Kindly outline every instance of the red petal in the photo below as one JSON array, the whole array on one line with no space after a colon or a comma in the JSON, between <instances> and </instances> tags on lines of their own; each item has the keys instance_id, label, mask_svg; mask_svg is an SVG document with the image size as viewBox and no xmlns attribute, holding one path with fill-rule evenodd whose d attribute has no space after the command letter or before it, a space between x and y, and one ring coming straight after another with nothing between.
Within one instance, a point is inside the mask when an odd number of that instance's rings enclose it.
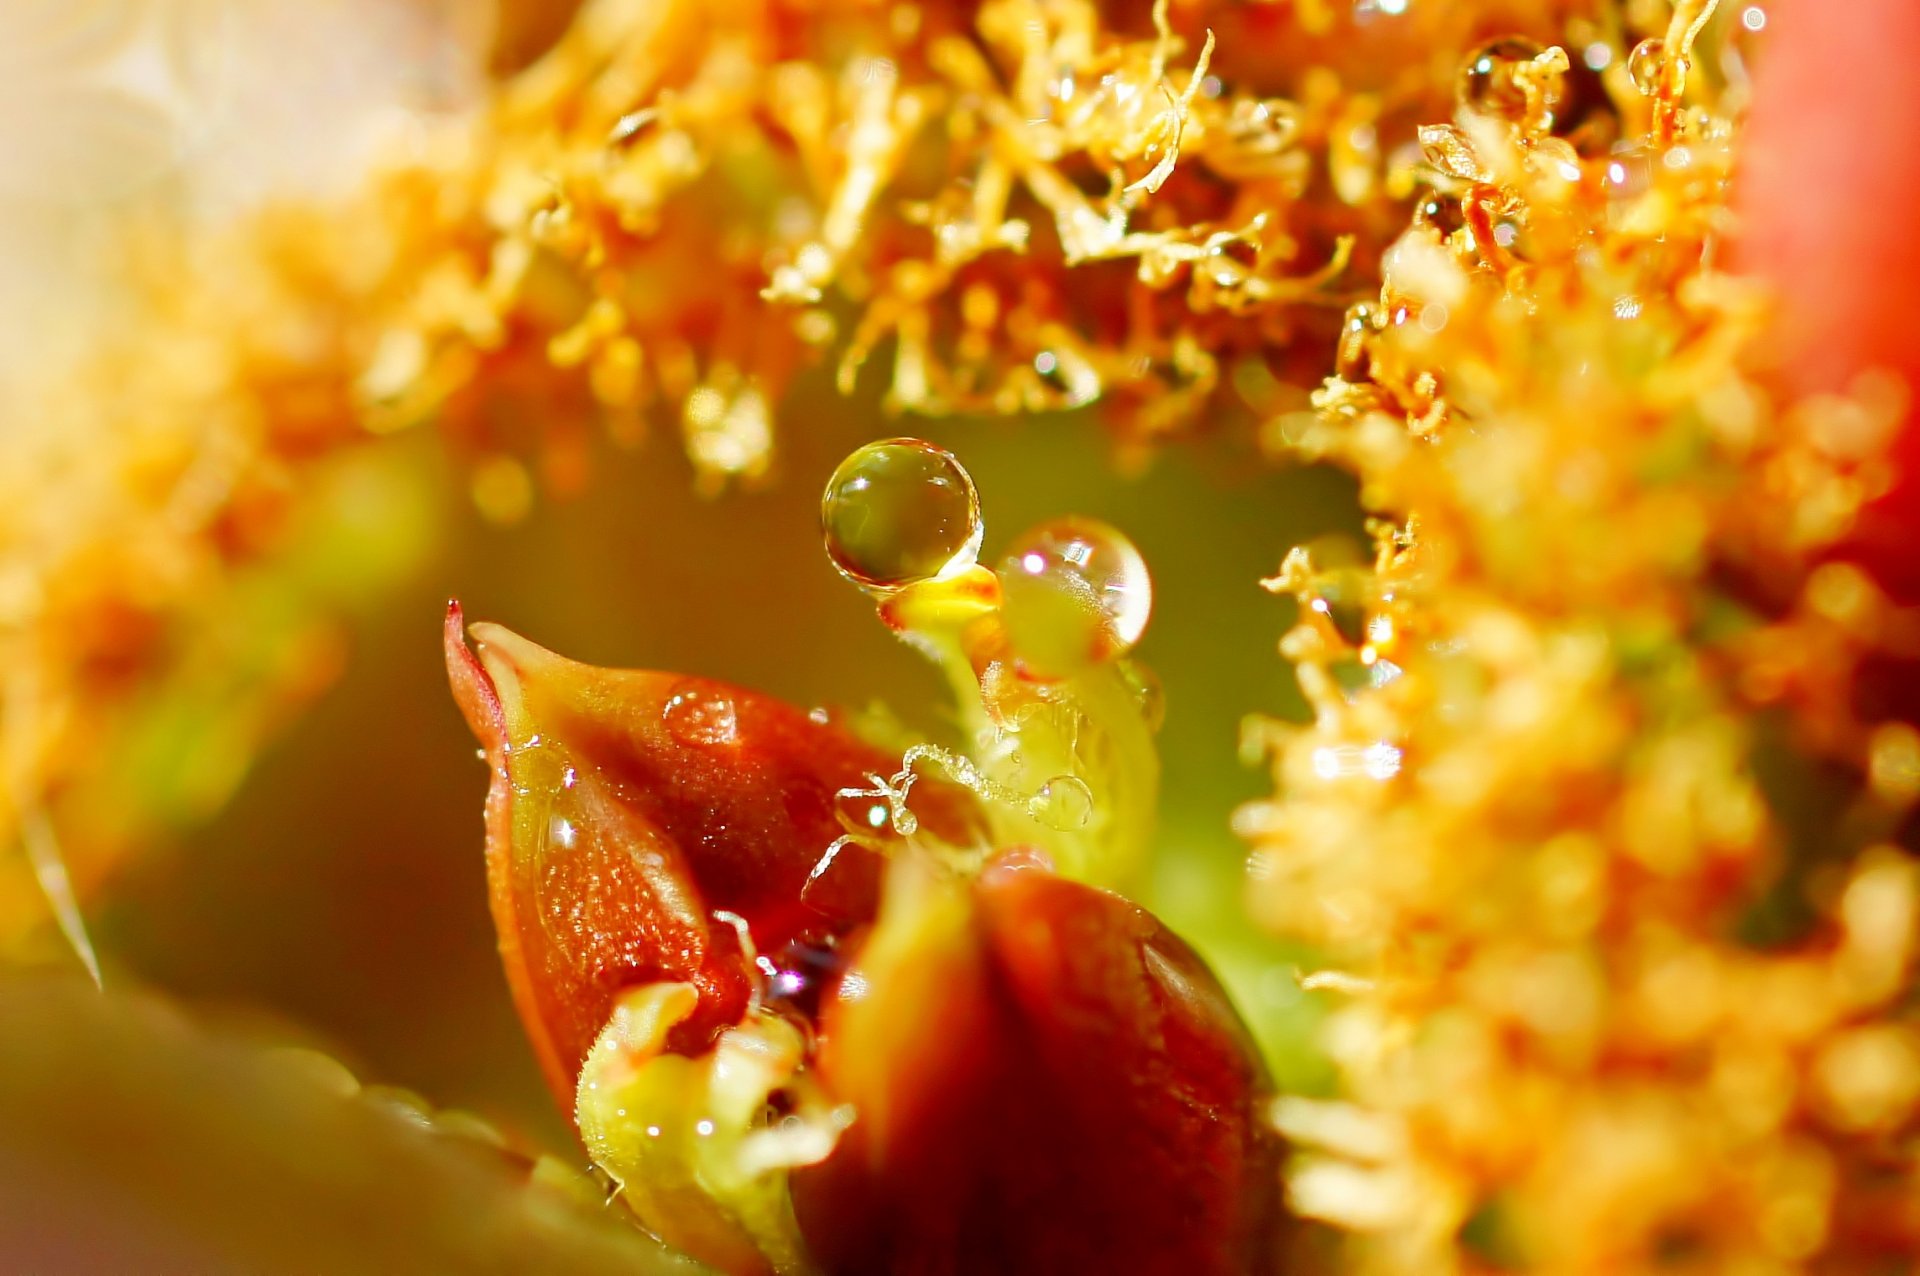
<instances>
[{"instance_id":1,"label":"red petal","mask_svg":"<svg viewBox=\"0 0 1920 1276\"><path fill-rule=\"evenodd\" d=\"M811 888L807 877L842 831L833 812L836 792L893 770L898 760L775 699L725 684L661 673L603 670L568 661L494 625L473 626L478 658L463 642L457 605L448 614L444 640L453 691L486 754L493 779L487 803L487 861L493 913L516 1003L555 1091L570 1111L576 1074L619 989L654 978L690 982L701 994L700 1008L671 1044L692 1053L744 1012L752 983L737 932L716 910L743 917L759 952L770 952L806 932L843 931L873 916L880 864L873 852L849 846Z\"/></svg>"},{"instance_id":2,"label":"red petal","mask_svg":"<svg viewBox=\"0 0 1920 1276\"><path fill-rule=\"evenodd\" d=\"M1766 6L1769 18L1756 70L1754 107L1743 141L1738 261L1773 284L1780 304L1768 350L1786 387L1794 394L1845 390L1856 375L1873 367L1904 377L1914 406L1920 408L1920 345L1912 334L1913 294L1920 285L1920 236L1913 227L1920 204L1920 78L1913 73L1912 51L1920 46L1920 6L1909 0L1855 0L1845 5L1794 0ZM1911 550L1920 533L1920 434L1912 411L1896 453L1905 472L1896 491L1868 514L1854 548L1891 589L1920 600L1920 559Z\"/></svg>"},{"instance_id":3,"label":"red petal","mask_svg":"<svg viewBox=\"0 0 1920 1276\"><path fill-rule=\"evenodd\" d=\"M826 1163L794 1174L795 1205L809 1242L835 1272L1176 1272L1188 1276L1265 1269L1280 1221L1278 1149L1257 1108L1267 1083L1256 1052L1218 985L1193 952L1148 914L1115 896L1033 868L989 870L964 896L957 888L924 904L912 937L896 934L895 893L858 967L826 1014L819 1067L835 1100L853 1102L860 1115Z\"/></svg>"}]
</instances>

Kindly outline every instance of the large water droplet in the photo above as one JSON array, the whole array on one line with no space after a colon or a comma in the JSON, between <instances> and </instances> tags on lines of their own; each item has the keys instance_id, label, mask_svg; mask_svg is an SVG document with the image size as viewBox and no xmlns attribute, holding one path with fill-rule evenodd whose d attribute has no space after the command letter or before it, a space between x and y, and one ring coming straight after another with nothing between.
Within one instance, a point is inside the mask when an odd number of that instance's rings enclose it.
<instances>
[{"instance_id":1,"label":"large water droplet","mask_svg":"<svg viewBox=\"0 0 1920 1276\"><path fill-rule=\"evenodd\" d=\"M1629 54L1627 65L1628 75L1635 88L1643 95L1652 96L1658 89L1665 64L1666 52L1664 40L1655 37L1641 40Z\"/></svg>"},{"instance_id":2,"label":"large water droplet","mask_svg":"<svg viewBox=\"0 0 1920 1276\"><path fill-rule=\"evenodd\" d=\"M1082 780L1070 775L1060 775L1049 780L1027 801L1028 813L1043 824L1056 830L1071 831L1085 827L1093 815L1093 800L1091 790Z\"/></svg>"},{"instance_id":3,"label":"large water droplet","mask_svg":"<svg viewBox=\"0 0 1920 1276\"><path fill-rule=\"evenodd\" d=\"M1043 673L1068 673L1088 663L1125 653L1138 643L1152 611L1151 579L1144 560L1129 538L1103 521L1069 516L1038 525L1014 540L1000 568L1004 618L1010 639L1021 659Z\"/></svg>"},{"instance_id":4,"label":"large water droplet","mask_svg":"<svg viewBox=\"0 0 1920 1276\"><path fill-rule=\"evenodd\" d=\"M865 445L848 456L829 479L822 502L822 522L828 553L835 567L852 581L870 588L888 590L957 574L974 565L983 532L976 491L970 478L952 454L921 439L897 438Z\"/></svg>"},{"instance_id":5,"label":"large water droplet","mask_svg":"<svg viewBox=\"0 0 1920 1276\"><path fill-rule=\"evenodd\" d=\"M663 708L662 719L669 733L682 744L698 747L733 745L737 739L737 722L735 706L730 698L722 692L699 683L683 682L676 687Z\"/></svg>"}]
</instances>

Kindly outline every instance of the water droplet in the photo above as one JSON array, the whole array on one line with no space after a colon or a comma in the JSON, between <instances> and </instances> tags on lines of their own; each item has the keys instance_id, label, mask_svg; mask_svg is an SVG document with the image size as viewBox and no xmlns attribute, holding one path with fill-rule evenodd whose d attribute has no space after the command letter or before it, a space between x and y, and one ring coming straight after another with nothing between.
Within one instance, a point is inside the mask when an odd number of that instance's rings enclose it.
<instances>
[{"instance_id":1,"label":"water droplet","mask_svg":"<svg viewBox=\"0 0 1920 1276\"><path fill-rule=\"evenodd\" d=\"M1370 571L1357 568L1340 568L1321 573L1314 580L1308 607L1325 618L1342 640L1357 648L1366 643L1366 624L1376 601L1377 579Z\"/></svg>"},{"instance_id":2,"label":"water droplet","mask_svg":"<svg viewBox=\"0 0 1920 1276\"><path fill-rule=\"evenodd\" d=\"M847 958L831 935L818 938L797 938L788 942L766 962L772 971L768 974L764 999L769 1008L790 1012L809 1024L816 1020L824 992L847 969Z\"/></svg>"},{"instance_id":3,"label":"water droplet","mask_svg":"<svg viewBox=\"0 0 1920 1276\"><path fill-rule=\"evenodd\" d=\"M1617 151L1610 156L1602 175L1603 190L1609 199L1619 201L1636 199L1651 187L1653 173L1651 155L1643 148L1633 147Z\"/></svg>"},{"instance_id":4,"label":"water droplet","mask_svg":"<svg viewBox=\"0 0 1920 1276\"><path fill-rule=\"evenodd\" d=\"M1050 828L1063 831L1070 831L1085 827L1091 819L1093 811L1093 797L1090 789L1082 780L1070 775L1059 775L1048 781L1027 801L1028 814Z\"/></svg>"},{"instance_id":5,"label":"water droplet","mask_svg":"<svg viewBox=\"0 0 1920 1276\"><path fill-rule=\"evenodd\" d=\"M1378 307L1371 302L1359 302L1348 309L1343 320L1336 356L1336 371L1343 380L1350 382L1364 381L1371 372L1371 340L1380 327Z\"/></svg>"},{"instance_id":6,"label":"water droplet","mask_svg":"<svg viewBox=\"0 0 1920 1276\"><path fill-rule=\"evenodd\" d=\"M889 590L957 574L974 565L983 531L976 491L970 477L951 453L919 439L897 438L869 444L848 455L829 479L822 504L822 523L830 560L843 575L868 588Z\"/></svg>"},{"instance_id":7,"label":"water droplet","mask_svg":"<svg viewBox=\"0 0 1920 1276\"><path fill-rule=\"evenodd\" d=\"M1433 228L1444 238L1450 236L1465 225L1465 215L1459 199L1438 194L1430 194L1415 207L1414 220L1416 224Z\"/></svg>"},{"instance_id":8,"label":"water droplet","mask_svg":"<svg viewBox=\"0 0 1920 1276\"><path fill-rule=\"evenodd\" d=\"M1422 125L1417 132L1423 160L1434 169L1459 181L1480 184L1492 182L1492 173L1483 162L1468 135L1452 124Z\"/></svg>"},{"instance_id":9,"label":"water droplet","mask_svg":"<svg viewBox=\"0 0 1920 1276\"><path fill-rule=\"evenodd\" d=\"M711 687L693 682L683 682L674 689L662 710L662 719L669 733L680 743L698 747L731 745L737 741L737 722L735 706L726 694Z\"/></svg>"},{"instance_id":10,"label":"water droplet","mask_svg":"<svg viewBox=\"0 0 1920 1276\"><path fill-rule=\"evenodd\" d=\"M1164 722L1166 709L1165 692L1160 679L1151 670L1136 662L1127 661L1120 664L1122 675L1134 693L1144 719L1150 731L1158 731Z\"/></svg>"},{"instance_id":11,"label":"water droplet","mask_svg":"<svg viewBox=\"0 0 1920 1276\"><path fill-rule=\"evenodd\" d=\"M1637 44L1629 54L1627 65L1628 75L1635 88L1643 95L1651 96L1658 90L1665 64L1666 52L1664 40L1656 37L1643 40Z\"/></svg>"},{"instance_id":12,"label":"water droplet","mask_svg":"<svg viewBox=\"0 0 1920 1276\"><path fill-rule=\"evenodd\" d=\"M1123 654L1139 642L1152 610L1151 581L1144 559L1123 532L1097 519L1068 517L1039 524L1013 541L999 571L1003 593L1003 615L1012 644L1023 662L1043 673L1065 674L1092 662Z\"/></svg>"},{"instance_id":13,"label":"water droplet","mask_svg":"<svg viewBox=\"0 0 1920 1276\"><path fill-rule=\"evenodd\" d=\"M1483 45L1468 58L1460 71L1456 88L1459 102L1468 110L1478 114L1518 121L1526 117L1530 105L1528 85L1518 72L1543 51L1539 44L1520 38L1505 38Z\"/></svg>"}]
</instances>

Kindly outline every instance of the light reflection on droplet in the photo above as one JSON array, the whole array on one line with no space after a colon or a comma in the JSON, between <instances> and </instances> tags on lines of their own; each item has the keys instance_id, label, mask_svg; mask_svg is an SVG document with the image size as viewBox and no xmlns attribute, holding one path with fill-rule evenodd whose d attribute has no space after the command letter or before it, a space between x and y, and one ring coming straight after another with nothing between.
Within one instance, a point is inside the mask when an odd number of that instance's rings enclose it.
<instances>
[{"instance_id":1,"label":"light reflection on droplet","mask_svg":"<svg viewBox=\"0 0 1920 1276\"><path fill-rule=\"evenodd\" d=\"M1747 31L1757 32L1763 30L1767 22L1767 16L1764 10L1757 5L1748 7L1742 12L1741 20L1743 26Z\"/></svg>"},{"instance_id":2,"label":"light reflection on droplet","mask_svg":"<svg viewBox=\"0 0 1920 1276\"><path fill-rule=\"evenodd\" d=\"M887 829L890 821L890 810L886 801L869 793L849 789L835 798L834 814L840 826L849 833L859 835L869 834Z\"/></svg>"},{"instance_id":3,"label":"light reflection on droplet","mask_svg":"<svg viewBox=\"0 0 1920 1276\"><path fill-rule=\"evenodd\" d=\"M1377 742L1367 745L1329 745L1316 748L1311 756L1315 775L1324 780L1332 780L1361 776L1378 781L1389 780L1400 772L1402 760L1402 749L1385 742Z\"/></svg>"}]
</instances>

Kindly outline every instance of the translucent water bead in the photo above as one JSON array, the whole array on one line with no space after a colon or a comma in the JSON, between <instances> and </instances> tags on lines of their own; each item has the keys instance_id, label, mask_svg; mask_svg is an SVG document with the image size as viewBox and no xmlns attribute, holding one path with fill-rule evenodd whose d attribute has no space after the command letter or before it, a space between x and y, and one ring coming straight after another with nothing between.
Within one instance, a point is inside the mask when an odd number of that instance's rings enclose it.
<instances>
[{"instance_id":1,"label":"translucent water bead","mask_svg":"<svg viewBox=\"0 0 1920 1276\"><path fill-rule=\"evenodd\" d=\"M1004 619L1010 640L1023 663L1044 674L1064 675L1091 663L1121 655L1138 643L1152 611L1151 582L1145 561L1129 538L1106 523L1084 517L1067 517L1040 524L1015 539L1000 567Z\"/></svg>"},{"instance_id":2,"label":"translucent water bead","mask_svg":"<svg viewBox=\"0 0 1920 1276\"><path fill-rule=\"evenodd\" d=\"M847 456L830 477L822 501L822 524L828 552L835 567L848 578L870 589L890 590L959 573L975 564L983 530L976 490L968 474L952 454L922 439L897 438L867 444Z\"/></svg>"},{"instance_id":3,"label":"translucent water bead","mask_svg":"<svg viewBox=\"0 0 1920 1276\"><path fill-rule=\"evenodd\" d=\"M1536 43L1522 38L1505 38L1482 46L1465 61L1459 74L1456 91L1459 102L1474 113L1517 121L1522 121L1533 107L1536 93L1542 98L1541 105L1552 108L1545 82L1536 88L1527 82L1535 60L1544 50Z\"/></svg>"},{"instance_id":4,"label":"translucent water bead","mask_svg":"<svg viewBox=\"0 0 1920 1276\"><path fill-rule=\"evenodd\" d=\"M1644 96L1652 96L1658 91L1666 60L1666 46L1664 40L1654 37L1640 41L1630 52L1627 65L1629 78L1634 87Z\"/></svg>"}]
</instances>

